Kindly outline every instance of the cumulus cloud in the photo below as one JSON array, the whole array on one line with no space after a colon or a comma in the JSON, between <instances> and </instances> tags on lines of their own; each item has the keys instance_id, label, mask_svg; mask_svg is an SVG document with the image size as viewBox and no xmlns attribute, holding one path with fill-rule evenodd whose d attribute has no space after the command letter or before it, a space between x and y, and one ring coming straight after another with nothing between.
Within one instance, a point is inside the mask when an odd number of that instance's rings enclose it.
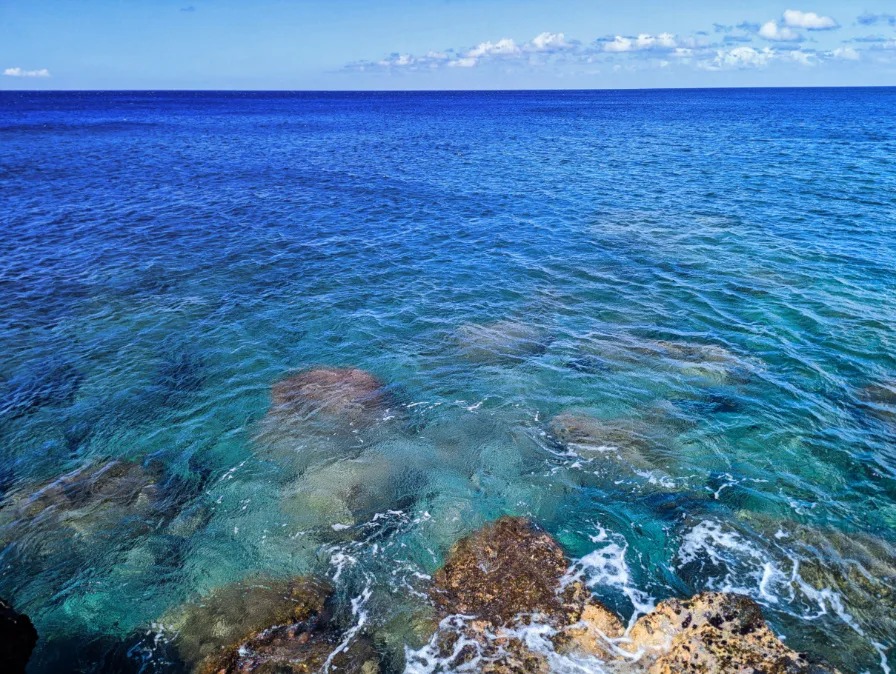
<instances>
[{"instance_id":1,"label":"cumulus cloud","mask_svg":"<svg viewBox=\"0 0 896 674\"><path fill-rule=\"evenodd\" d=\"M775 56L775 51L769 48L758 50L751 47L742 46L733 48L726 50L718 50L715 57L707 66L711 69L734 69L761 68L766 66Z\"/></svg>"},{"instance_id":2,"label":"cumulus cloud","mask_svg":"<svg viewBox=\"0 0 896 674\"><path fill-rule=\"evenodd\" d=\"M663 33L655 36L650 34L641 34L636 37L626 37L617 35L611 39L605 39L603 42L603 50L606 52L623 52L653 50L657 50L666 51L674 49L678 46L674 35L670 33Z\"/></svg>"},{"instance_id":3,"label":"cumulus cloud","mask_svg":"<svg viewBox=\"0 0 896 674\"><path fill-rule=\"evenodd\" d=\"M564 33L559 33L543 32L531 40L525 47L527 51L549 53L554 53L573 49L578 45L567 41Z\"/></svg>"},{"instance_id":4,"label":"cumulus cloud","mask_svg":"<svg viewBox=\"0 0 896 674\"><path fill-rule=\"evenodd\" d=\"M776 21L769 21L760 27L758 33L761 37L769 41L786 42L800 42L804 37L787 26L780 26Z\"/></svg>"},{"instance_id":5,"label":"cumulus cloud","mask_svg":"<svg viewBox=\"0 0 896 674\"><path fill-rule=\"evenodd\" d=\"M896 15L888 14L875 14L867 12L857 18L857 22L862 25L868 25L887 24L891 26L896 26Z\"/></svg>"},{"instance_id":6,"label":"cumulus cloud","mask_svg":"<svg viewBox=\"0 0 896 674\"><path fill-rule=\"evenodd\" d=\"M805 12L789 9L784 12L783 17L784 24L789 27L811 30L829 30L839 28L839 24L832 18L827 16L821 16L814 12Z\"/></svg>"},{"instance_id":7,"label":"cumulus cloud","mask_svg":"<svg viewBox=\"0 0 896 674\"><path fill-rule=\"evenodd\" d=\"M50 75L49 71L45 68L36 70L24 70L19 67L10 67L12 68L7 68L3 71L3 75L13 77L49 77Z\"/></svg>"},{"instance_id":8,"label":"cumulus cloud","mask_svg":"<svg viewBox=\"0 0 896 674\"><path fill-rule=\"evenodd\" d=\"M829 57L840 60L858 61L861 57L860 53L854 48L846 45L845 47L837 48L827 53Z\"/></svg>"}]
</instances>

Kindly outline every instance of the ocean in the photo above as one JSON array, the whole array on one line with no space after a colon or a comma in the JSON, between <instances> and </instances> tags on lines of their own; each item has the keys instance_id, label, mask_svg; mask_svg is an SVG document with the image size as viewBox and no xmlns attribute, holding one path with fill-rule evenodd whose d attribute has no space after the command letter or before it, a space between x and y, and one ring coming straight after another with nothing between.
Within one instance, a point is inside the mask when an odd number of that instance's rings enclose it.
<instances>
[{"instance_id":1,"label":"ocean","mask_svg":"<svg viewBox=\"0 0 896 674\"><path fill-rule=\"evenodd\" d=\"M890 672L896 659L896 88L505 92L296 93L177 92L0 92L0 551L0 596L31 617L41 637L28 672L181 672L169 618L182 605L244 578L313 574L334 584L339 620L370 635L389 671L442 671L427 660L407 628L427 603L425 586L457 539L504 514L525 516L554 535L598 599L629 620L666 598L715 589L748 593L789 647L821 656L845 672ZM272 407L272 386L308 371L365 372L384 388L373 411L354 400L286 419Z\"/></svg>"}]
</instances>

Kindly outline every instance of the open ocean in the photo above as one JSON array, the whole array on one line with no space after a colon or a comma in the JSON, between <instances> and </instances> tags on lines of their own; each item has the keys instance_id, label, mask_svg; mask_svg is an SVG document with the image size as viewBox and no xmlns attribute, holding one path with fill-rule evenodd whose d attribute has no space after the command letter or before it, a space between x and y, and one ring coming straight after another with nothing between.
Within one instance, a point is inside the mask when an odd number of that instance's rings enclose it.
<instances>
[{"instance_id":1,"label":"open ocean","mask_svg":"<svg viewBox=\"0 0 896 674\"><path fill-rule=\"evenodd\" d=\"M526 515L556 537L602 601L628 618L666 598L719 588L750 594L789 647L824 657L845 672L890 672L896 657L896 89L745 89L739 90L447 93L0 93L0 551L0 596L33 619L41 638L28 672L181 672L164 625L177 606L253 574L327 576L337 586L339 620L370 633L390 670L438 671L406 634L427 582L455 540L502 514ZM372 422L299 430L269 414L272 384L312 367L361 368L386 383L389 403ZM95 477L109 459L119 459L115 480Z\"/></svg>"}]
</instances>

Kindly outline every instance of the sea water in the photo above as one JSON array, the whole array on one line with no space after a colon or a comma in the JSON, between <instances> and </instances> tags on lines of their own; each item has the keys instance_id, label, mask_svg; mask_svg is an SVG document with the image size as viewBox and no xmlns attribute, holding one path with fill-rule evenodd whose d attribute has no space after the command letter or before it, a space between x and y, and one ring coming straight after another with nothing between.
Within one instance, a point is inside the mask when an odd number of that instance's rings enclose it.
<instances>
[{"instance_id":1,"label":"sea water","mask_svg":"<svg viewBox=\"0 0 896 674\"><path fill-rule=\"evenodd\" d=\"M29 672L180 671L166 640L166 619L180 605L250 575L318 574L335 583L345 634L374 633L390 670L437 671L444 663L407 626L426 603L428 582L456 539L503 514L527 516L556 537L593 593L629 622L666 597L719 589L750 594L788 646L826 658L845 672L889 672L896 658L896 89L747 89L704 91L408 93L0 93L0 494L0 595L33 619L41 638ZM374 427L313 435L281 433L268 417L272 383L312 367L360 367L386 383L391 403ZM134 462L150 508L120 493L60 505L48 490L112 459ZM615 428L607 442L564 441L557 428L572 417ZM601 671L600 662L564 663L551 653L557 671ZM526 639L535 648L549 647L536 625Z\"/></svg>"}]
</instances>

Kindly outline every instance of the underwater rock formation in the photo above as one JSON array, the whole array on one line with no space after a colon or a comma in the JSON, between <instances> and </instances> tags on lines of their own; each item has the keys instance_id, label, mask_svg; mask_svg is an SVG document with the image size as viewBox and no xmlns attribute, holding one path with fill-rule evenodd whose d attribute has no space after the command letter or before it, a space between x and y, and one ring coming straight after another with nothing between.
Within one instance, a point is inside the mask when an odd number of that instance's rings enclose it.
<instances>
[{"instance_id":1,"label":"underwater rock formation","mask_svg":"<svg viewBox=\"0 0 896 674\"><path fill-rule=\"evenodd\" d=\"M396 402L384 383L372 374L360 369L322 367L301 372L273 384L271 392L271 405L260 425L255 444L261 455L276 462L291 477L300 474L311 465L336 458L350 458L353 450L359 451L363 446L375 441L376 436L387 433L387 422L400 414L392 411Z\"/></svg>"},{"instance_id":2,"label":"underwater rock formation","mask_svg":"<svg viewBox=\"0 0 896 674\"><path fill-rule=\"evenodd\" d=\"M7 674L25 674L26 666L38 639L38 635L36 630L28 617L15 611L9 603L0 598L0 662L3 666L2 671Z\"/></svg>"},{"instance_id":3,"label":"underwater rock formation","mask_svg":"<svg viewBox=\"0 0 896 674\"><path fill-rule=\"evenodd\" d=\"M872 414L885 419L896 421L896 379L890 379L870 384L859 390L859 397L865 406Z\"/></svg>"},{"instance_id":4,"label":"underwater rock formation","mask_svg":"<svg viewBox=\"0 0 896 674\"><path fill-rule=\"evenodd\" d=\"M473 362L487 364L497 364L518 362L545 352L551 340L546 332L534 325L506 320L483 324L469 323L462 325L456 330L455 338L463 356Z\"/></svg>"},{"instance_id":5,"label":"underwater rock formation","mask_svg":"<svg viewBox=\"0 0 896 674\"><path fill-rule=\"evenodd\" d=\"M387 392L383 383L372 374L357 368L334 368L324 367L309 370L289 377L272 385L272 398L271 413L298 419L306 419L318 416L325 416L339 419L354 425L367 423L382 410L387 401Z\"/></svg>"},{"instance_id":6,"label":"underwater rock formation","mask_svg":"<svg viewBox=\"0 0 896 674\"><path fill-rule=\"evenodd\" d=\"M551 435L559 442L585 459L613 460L624 463L636 470L651 470L657 467L658 461L652 455L651 430L647 425L637 420L615 420L605 421L586 415L566 412L553 417L549 424Z\"/></svg>"},{"instance_id":7,"label":"underwater rock formation","mask_svg":"<svg viewBox=\"0 0 896 674\"><path fill-rule=\"evenodd\" d=\"M443 566L434 576L431 594L442 622L433 642L442 658L452 663L494 673L551 671L547 653L530 651L516 628L534 621L551 629L556 653L595 657L610 664L615 671L638 674L742 674L753 671L774 674L820 674L837 672L826 665L816 664L785 646L765 624L759 605L746 596L723 593L704 593L687 600L671 599L661 603L654 611L638 619L626 634L620 619L595 599L581 582L567 574L568 560L553 537L535 528L525 519L504 517L456 543Z\"/></svg>"},{"instance_id":8,"label":"underwater rock formation","mask_svg":"<svg viewBox=\"0 0 896 674\"><path fill-rule=\"evenodd\" d=\"M364 638L345 640L345 635L328 623L325 606L333 588L324 581L306 577L297 577L289 580L254 579L227 586L163 619L163 626L177 634L176 645L181 656L196 674L240 674L252 672L285 674L317 671L329 662L330 671L375 674L378 670L378 655Z\"/></svg>"},{"instance_id":9,"label":"underwater rock formation","mask_svg":"<svg viewBox=\"0 0 896 674\"><path fill-rule=\"evenodd\" d=\"M94 536L111 535L110 527L126 519L130 524L149 530L160 498L158 476L141 465L128 461L111 460L105 463L85 466L29 490L24 490L15 495L0 508L0 539L9 538L8 533L20 538L24 527L32 531L46 531L50 536L43 543L50 545L70 545L72 536L78 539L89 539Z\"/></svg>"}]
</instances>

